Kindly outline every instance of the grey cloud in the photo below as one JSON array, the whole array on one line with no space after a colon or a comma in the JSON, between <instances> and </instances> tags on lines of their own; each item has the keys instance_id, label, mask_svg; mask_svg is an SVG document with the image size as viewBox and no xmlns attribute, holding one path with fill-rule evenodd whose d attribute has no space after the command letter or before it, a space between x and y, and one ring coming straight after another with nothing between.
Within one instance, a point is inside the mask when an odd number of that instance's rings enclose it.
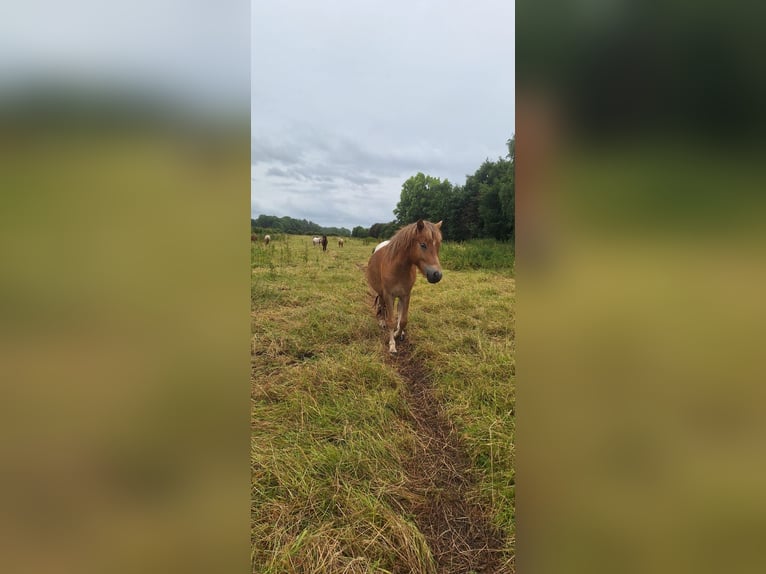
<instances>
[{"instance_id":1,"label":"grey cloud","mask_svg":"<svg viewBox=\"0 0 766 574\"><path fill-rule=\"evenodd\" d=\"M293 165L302 161L302 154L301 150L288 144L280 144L272 142L267 142L259 138L251 138L251 165L257 165L263 163L273 163L275 162L286 165Z\"/></svg>"},{"instance_id":2,"label":"grey cloud","mask_svg":"<svg viewBox=\"0 0 766 574\"><path fill-rule=\"evenodd\" d=\"M315 166L305 165L295 166L288 169L284 169L276 166L269 167L264 175L271 177L290 179L298 181L308 181L318 183L330 183L336 181L347 181L359 185L378 183L380 179L360 173L357 173L335 166L325 164Z\"/></svg>"},{"instance_id":3,"label":"grey cloud","mask_svg":"<svg viewBox=\"0 0 766 574\"><path fill-rule=\"evenodd\" d=\"M282 177L290 177L292 172L276 167L272 167L267 170L266 174L267 176Z\"/></svg>"},{"instance_id":4,"label":"grey cloud","mask_svg":"<svg viewBox=\"0 0 766 574\"><path fill-rule=\"evenodd\" d=\"M318 181L334 178L345 180L360 185L374 183L378 183L381 177L409 176L419 171L427 171L437 176L446 177L440 173L447 168L449 164L440 152L412 146L402 149L382 147L378 150L371 149L369 145L343 137L334 137L319 138L310 130L306 130L314 137L298 138L286 142L276 143L263 139L253 139L253 165L265 164L277 164L291 167L287 169L274 165L269 170L268 175L279 177L293 177Z\"/></svg>"}]
</instances>

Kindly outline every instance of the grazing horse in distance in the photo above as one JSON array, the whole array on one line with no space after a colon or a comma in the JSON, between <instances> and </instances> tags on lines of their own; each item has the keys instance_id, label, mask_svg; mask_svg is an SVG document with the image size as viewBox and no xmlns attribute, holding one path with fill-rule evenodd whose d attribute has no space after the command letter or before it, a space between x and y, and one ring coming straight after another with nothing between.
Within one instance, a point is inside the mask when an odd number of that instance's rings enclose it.
<instances>
[{"instance_id":1,"label":"grazing horse in distance","mask_svg":"<svg viewBox=\"0 0 766 574\"><path fill-rule=\"evenodd\" d=\"M271 239L270 235L265 235L264 238L264 242L266 246L268 246L271 240Z\"/></svg>"},{"instance_id":2,"label":"grazing horse in distance","mask_svg":"<svg viewBox=\"0 0 766 574\"><path fill-rule=\"evenodd\" d=\"M322 235L321 242L323 251L326 251L328 241L326 235Z\"/></svg>"},{"instance_id":3,"label":"grazing horse in distance","mask_svg":"<svg viewBox=\"0 0 766 574\"><path fill-rule=\"evenodd\" d=\"M389 353L397 353L395 338L403 338L408 319L408 312L411 290L415 283L418 270L426 277L429 283L438 283L442 277L441 265L438 256L442 238L441 230L442 220L435 224L421 219L400 229L392 239L376 247L368 263L366 274L367 281L376 294L375 300L376 312L380 325L389 330ZM398 298L397 314L394 313L394 301Z\"/></svg>"},{"instance_id":4,"label":"grazing horse in distance","mask_svg":"<svg viewBox=\"0 0 766 574\"><path fill-rule=\"evenodd\" d=\"M258 235L253 233L252 235L251 233L251 242L254 242L258 240Z\"/></svg>"},{"instance_id":5,"label":"grazing horse in distance","mask_svg":"<svg viewBox=\"0 0 766 574\"><path fill-rule=\"evenodd\" d=\"M338 239L338 245L339 247L343 247L344 245L344 240L342 237Z\"/></svg>"},{"instance_id":6,"label":"grazing horse in distance","mask_svg":"<svg viewBox=\"0 0 766 574\"><path fill-rule=\"evenodd\" d=\"M321 245L321 238L316 236L312 238L312 240L313 246L317 246Z\"/></svg>"}]
</instances>

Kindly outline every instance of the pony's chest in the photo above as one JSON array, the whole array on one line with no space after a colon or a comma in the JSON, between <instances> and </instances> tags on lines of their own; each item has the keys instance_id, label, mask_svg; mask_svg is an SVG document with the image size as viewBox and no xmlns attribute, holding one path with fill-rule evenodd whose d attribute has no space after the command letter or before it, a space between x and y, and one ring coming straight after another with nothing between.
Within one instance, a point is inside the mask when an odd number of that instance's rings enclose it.
<instances>
[{"instance_id":1,"label":"pony's chest","mask_svg":"<svg viewBox=\"0 0 766 574\"><path fill-rule=\"evenodd\" d=\"M410 293L417 277L417 271L414 267L411 272L397 276L390 284L389 290L394 297L399 297L407 295Z\"/></svg>"}]
</instances>

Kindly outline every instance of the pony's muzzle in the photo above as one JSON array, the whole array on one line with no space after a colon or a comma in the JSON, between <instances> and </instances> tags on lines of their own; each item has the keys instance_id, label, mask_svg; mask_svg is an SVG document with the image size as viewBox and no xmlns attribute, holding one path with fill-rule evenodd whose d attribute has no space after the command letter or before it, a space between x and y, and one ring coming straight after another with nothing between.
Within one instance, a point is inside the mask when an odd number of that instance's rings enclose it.
<instances>
[{"instance_id":1,"label":"pony's muzzle","mask_svg":"<svg viewBox=\"0 0 766 574\"><path fill-rule=\"evenodd\" d=\"M432 270L428 269L426 273L426 276L429 283L437 283L441 280L442 276L441 270L436 269Z\"/></svg>"}]
</instances>

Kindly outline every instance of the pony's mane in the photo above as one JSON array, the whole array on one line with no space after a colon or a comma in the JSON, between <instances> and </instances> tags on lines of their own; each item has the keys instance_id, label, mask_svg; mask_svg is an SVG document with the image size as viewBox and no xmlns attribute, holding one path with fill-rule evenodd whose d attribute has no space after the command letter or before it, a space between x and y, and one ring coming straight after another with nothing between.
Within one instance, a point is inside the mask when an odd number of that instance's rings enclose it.
<instances>
[{"instance_id":1,"label":"pony's mane","mask_svg":"<svg viewBox=\"0 0 766 574\"><path fill-rule=\"evenodd\" d=\"M423 220L424 228L422 232L418 231L416 223L409 224L400 229L391 239L387 247L387 253L390 258L394 257L400 250L406 250L417 237L421 233L425 234L428 239L441 241L442 236L440 230L433 223Z\"/></svg>"}]
</instances>

